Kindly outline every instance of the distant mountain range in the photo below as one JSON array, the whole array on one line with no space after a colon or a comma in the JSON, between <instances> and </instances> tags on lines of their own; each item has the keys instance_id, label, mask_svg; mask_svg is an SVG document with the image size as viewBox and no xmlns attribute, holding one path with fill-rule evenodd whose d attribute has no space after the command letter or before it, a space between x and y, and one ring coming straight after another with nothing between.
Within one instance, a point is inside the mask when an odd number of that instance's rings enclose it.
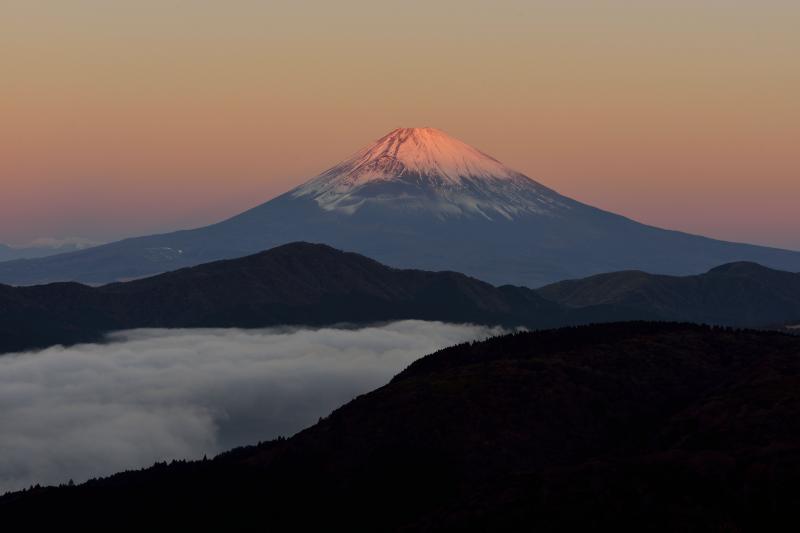
<instances>
[{"instance_id":1,"label":"distant mountain range","mask_svg":"<svg viewBox=\"0 0 800 533\"><path fill-rule=\"evenodd\" d=\"M393 269L358 254L341 252L325 245L294 243L247 257L205 264L134 281L93 287L70 282L26 287L0 286L0 353L63 344L101 340L104 334L115 330L148 327L259 327L287 325L361 324L403 319L420 319L533 328L550 328L568 325L625 320L678 320L742 326L776 326L800 321L800 275L744 263L724 265L699 276L681 277L658 276L637 272L621 272L550 285L537 291L508 285L497 287L459 273Z\"/></svg>"},{"instance_id":2,"label":"distant mountain range","mask_svg":"<svg viewBox=\"0 0 800 533\"><path fill-rule=\"evenodd\" d=\"M752 261L774 268L800 272L800 252L726 242L648 226L570 199L506 166L474 148L433 128L399 128L299 187L239 215L208 227L123 240L94 248L50 257L0 263L0 283L32 284L56 281L77 281L95 284L136 278L216 260L239 257L294 241L318 242L367 255L393 267L458 271L495 284L511 284L536 287L553 282L613 271L636 269L655 273L683 275L700 273L720 264L737 261Z\"/></svg>"},{"instance_id":3,"label":"distant mountain range","mask_svg":"<svg viewBox=\"0 0 800 533\"><path fill-rule=\"evenodd\" d=\"M759 326L800 322L800 274L770 269L754 263L740 262L719 266L701 275L679 277L649 274L635 271L609 273L578 280L565 281L547 286L538 291L539 295L569 307L606 306L622 307L656 315L663 319L740 326Z\"/></svg>"},{"instance_id":4,"label":"distant mountain range","mask_svg":"<svg viewBox=\"0 0 800 533\"><path fill-rule=\"evenodd\" d=\"M21 259L33 259L87 249L99 244L86 239L38 239L33 242L25 245L17 246L11 246L0 243L0 262Z\"/></svg>"},{"instance_id":5,"label":"distant mountain range","mask_svg":"<svg viewBox=\"0 0 800 533\"><path fill-rule=\"evenodd\" d=\"M258 528L265 531L779 531L794 522L800 499L797 488L800 452L800 338L771 332L737 331L682 324L619 323L513 335L448 348L416 361L387 385L358 398L293 437L235 450L211 460L166 463L73 486L32 489L0 497L0 513L5 527L34 529L78 523L90 529L167 527L228 530Z\"/></svg>"}]
</instances>

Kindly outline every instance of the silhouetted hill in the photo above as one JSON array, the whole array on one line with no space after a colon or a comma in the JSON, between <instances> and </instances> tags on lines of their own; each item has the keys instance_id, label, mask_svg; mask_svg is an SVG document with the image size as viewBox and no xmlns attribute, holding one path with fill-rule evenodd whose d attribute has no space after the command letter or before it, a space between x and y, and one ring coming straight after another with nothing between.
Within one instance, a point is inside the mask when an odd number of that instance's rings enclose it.
<instances>
[{"instance_id":1,"label":"silhouetted hill","mask_svg":"<svg viewBox=\"0 0 800 533\"><path fill-rule=\"evenodd\" d=\"M63 283L26 287L0 286L0 351L11 351L62 343L94 341L111 330L146 327L258 327L289 324L320 325L343 323L368 323L409 318L512 326L551 327L570 323L572 313L578 321L586 320L586 311L572 312L544 299L530 289L510 287L498 288L458 273L392 269L360 255L342 252L323 245L295 243L243 258L217 262L167 273L150 278L94 288L76 283ZM614 313L589 311L588 316L599 320Z\"/></svg>"},{"instance_id":2,"label":"silhouetted hill","mask_svg":"<svg viewBox=\"0 0 800 533\"><path fill-rule=\"evenodd\" d=\"M452 530L507 531L530 530L762 531L793 523L800 496L800 338L771 332L739 331L686 324L617 323L511 335L449 348L417 361L385 386L354 400L293 438L238 449L209 461L180 462L117 475L75 487L39 488L0 497L0 512L5 524L106 526L164 525L233 527L256 524L260 530L292 530L445 531Z\"/></svg>"},{"instance_id":3,"label":"silhouetted hill","mask_svg":"<svg viewBox=\"0 0 800 533\"><path fill-rule=\"evenodd\" d=\"M800 274L775 270L753 263L739 262L719 266L702 275L680 277L649 274L637 271L618 272L593 276L585 279L565 281L541 288L538 293L548 299L575 308L602 305L617 306L654 313L664 320L688 321L739 326L760 326L800 321Z\"/></svg>"},{"instance_id":4,"label":"silhouetted hill","mask_svg":"<svg viewBox=\"0 0 800 533\"><path fill-rule=\"evenodd\" d=\"M737 263L720 266L700 276L676 277L653 275L640 272L619 272L555 284L536 291L508 285L497 287L459 273L393 269L358 254L341 252L322 244L293 243L247 257L205 264L138 280L92 288L74 282L25 287L0 286L0 353L61 344L101 340L104 334L114 330L147 327L262 327L278 325L328 325L346 323L361 324L403 319L417 319L475 323L535 329L624 320L667 320L741 326L765 327L800 322L800 275L773 270L751 263Z\"/></svg>"}]
</instances>

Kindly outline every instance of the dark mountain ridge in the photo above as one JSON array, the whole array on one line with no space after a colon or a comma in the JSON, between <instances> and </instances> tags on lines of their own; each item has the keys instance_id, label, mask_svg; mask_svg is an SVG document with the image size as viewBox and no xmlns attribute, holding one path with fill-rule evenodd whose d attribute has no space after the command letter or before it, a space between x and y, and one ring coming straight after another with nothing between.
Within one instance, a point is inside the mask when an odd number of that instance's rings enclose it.
<instances>
[{"instance_id":1,"label":"dark mountain ridge","mask_svg":"<svg viewBox=\"0 0 800 533\"><path fill-rule=\"evenodd\" d=\"M240 259L219 261L134 281L91 287L72 282L25 287L0 286L0 353L54 345L99 341L110 331L135 328L306 326L373 323L404 319L438 320L535 329L624 320L690 321L713 324L759 327L771 327L800 321L800 275L768 269L754 264L739 263L720 266L700 276L676 277L653 275L640 272L620 272L551 285L538 291L509 285L497 287L455 272L430 272L390 268L358 254L342 252L321 244L294 243Z\"/></svg>"},{"instance_id":2,"label":"dark mountain ridge","mask_svg":"<svg viewBox=\"0 0 800 533\"><path fill-rule=\"evenodd\" d=\"M637 271L607 273L578 280L565 281L540 288L537 293L548 299L570 307L580 307L601 305L618 306L656 314L664 319L741 326L754 326L777 325L800 321L800 274L775 270L750 262L737 262L716 267L704 274L682 277L649 274Z\"/></svg>"},{"instance_id":3,"label":"dark mountain ridge","mask_svg":"<svg viewBox=\"0 0 800 533\"><path fill-rule=\"evenodd\" d=\"M301 325L314 326L348 323L371 323L403 319L417 319L513 326L545 327L563 324L572 312L544 299L529 289L508 287L498 288L458 273L392 269L357 254L342 252L323 245L295 243L244 258L222 261L162 274L151 278L97 287L91 287L75 283L60 283L27 287L0 286L0 351L11 351L51 345L101 340L103 334L114 330L135 328L218 327L262 327L278 325ZM578 321L587 312L575 312Z\"/></svg>"},{"instance_id":4,"label":"dark mountain ridge","mask_svg":"<svg viewBox=\"0 0 800 533\"><path fill-rule=\"evenodd\" d=\"M262 531L317 528L369 531L516 531L520 530L731 531L775 530L793 522L800 496L800 338L772 332L744 331L685 324L628 322L510 335L448 348L418 360L383 387L358 398L293 437L235 450L208 461L178 462L92 481L76 487L37 488L0 497L0 512L6 524L24 523L31 527L57 522L108 526L124 518L126 525L149 524L213 525L230 529L257 524Z\"/></svg>"}]
</instances>

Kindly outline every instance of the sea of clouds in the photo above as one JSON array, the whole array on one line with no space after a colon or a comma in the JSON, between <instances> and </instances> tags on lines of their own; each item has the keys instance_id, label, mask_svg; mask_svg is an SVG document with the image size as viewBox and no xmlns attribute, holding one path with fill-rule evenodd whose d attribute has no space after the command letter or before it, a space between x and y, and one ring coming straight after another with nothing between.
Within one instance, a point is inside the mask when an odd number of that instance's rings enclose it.
<instances>
[{"instance_id":1,"label":"sea of clouds","mask_svg":"<svg viewBox=\"0 0 800 533\"><path fill-rule=\"evenodd\" d=\"M0 356L0 493L33 485L61 483L73 478L75 482L121 470L148 466L156 461L209 456L238 445L292 435L356 396L382 385L416 359L445 346L499 334L501 329L420 321L401 321L380 326L359 328L275 329L130 330L110 335L108 344L88 344Z\"/></svg>"}]
</instances>

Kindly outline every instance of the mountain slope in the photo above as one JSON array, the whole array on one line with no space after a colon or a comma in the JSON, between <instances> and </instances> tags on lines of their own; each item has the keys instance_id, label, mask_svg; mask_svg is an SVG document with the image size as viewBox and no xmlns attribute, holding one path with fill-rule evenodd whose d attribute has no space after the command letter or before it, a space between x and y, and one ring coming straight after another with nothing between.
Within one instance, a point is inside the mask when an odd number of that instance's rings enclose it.
<instances>
[{"instance_id":1,"label":"mountain slope","mask_svg":"<svg viewBox=\"0 0 800 533\"><path fill-rule=\"evenodd\" d=\"M618 272L593 276L585 279L564 281L541 288L538 293L548 299L572 307L579 307L602 305L618 306L655 313L666 319L744 326L775 324L800 321L800 275L767 268L757 264L740 262L719 266L701 275L680 277L647 274L643 272Z\"/></svg>"},{"instance_id":2,"label":"mountain slope","mask_svg":"<svg viewBox=\"0 0 800 533\"><path fill-rule=\"evenodd\" d=\"M29 284L67 280L100 283L140 277L220 259L239 257L294 241L318 242L364 254L394 267L457 271L497 284L534 286L611 271L636 269L650 272L681 275L699 273L720 264L737 261L753 261L774 268L800 272L800 252L719 241L653 227L574 201L511 169L496 160L438 130L427 128L399 128L298 188L232 218L207 227L124 240L95 248L47 258L0 263L0 283Z\"/></svg>"},{"instance_id":3,"label":"mountain slope","mask_svg":"<svg viewBox=\"0 0 800 533\"><path fill-rule=\"evenodd\" d=\"M680 324L627 323L518 334L448 348L417 361L382 388L358 398L292 438L235 450L210 461L165 464L72 487L34 489L0 498L0 511L5 523L33 526L80 519L82 525L147 524L217 525L230 529L257 521L261 530L320 528L373 531L585 531L764 531L791 523L800 500L796 487L800 470L800 338L773 333L726 330Z\"/></svg>"}]
</instances>

